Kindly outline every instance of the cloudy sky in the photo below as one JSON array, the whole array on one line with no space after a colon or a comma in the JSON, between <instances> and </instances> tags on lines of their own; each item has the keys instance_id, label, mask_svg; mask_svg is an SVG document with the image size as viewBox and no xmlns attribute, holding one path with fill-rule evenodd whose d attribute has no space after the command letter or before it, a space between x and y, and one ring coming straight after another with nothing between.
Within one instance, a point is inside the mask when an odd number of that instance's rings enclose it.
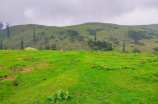
<instances>
[{"instance_id":1,"label":"cloudy sky","mask_svg":"<svg viewBox=\"0 0 158 104\"><path fill-rule=\"evenodd\" d=\"M5 23L11 21L12 26L13 25L30 24L38 24L52 26L64 26L80 24L88 22L96 22L111 23L125 25L132 25L153 24L158 24L158 0L0 0L0 21L2 21L4 25Z\"/></svg>"}]
</instances>

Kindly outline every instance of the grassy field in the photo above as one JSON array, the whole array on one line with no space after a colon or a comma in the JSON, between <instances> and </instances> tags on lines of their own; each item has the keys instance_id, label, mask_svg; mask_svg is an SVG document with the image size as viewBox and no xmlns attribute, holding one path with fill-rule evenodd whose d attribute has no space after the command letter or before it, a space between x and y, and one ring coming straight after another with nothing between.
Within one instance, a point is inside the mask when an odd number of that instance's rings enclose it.
<instances>
[{"instance_id":1,"label":"grassy field","mask_svg":"<svg viewBox=\"0 0 158 104\"><path fill-rule=\"evenodd\" d=\"M59 90L69 91L69 98L66 100L59 101L56 103L65 104L157 104L158 100L158 56L151 54L127 53L120 53L112 51L108 52L98 51L66 51L36 50L0 50L0 75L1 79L0 84L0 104L51 104L47 97Z\"/></svg>"}]
</instances>

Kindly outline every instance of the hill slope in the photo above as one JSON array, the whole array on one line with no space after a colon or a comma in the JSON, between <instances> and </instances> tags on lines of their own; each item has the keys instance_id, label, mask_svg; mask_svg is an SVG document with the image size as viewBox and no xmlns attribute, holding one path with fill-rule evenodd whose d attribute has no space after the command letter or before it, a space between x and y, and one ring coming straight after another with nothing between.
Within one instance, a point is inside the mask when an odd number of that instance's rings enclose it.
<instances>
[{"instance_id":1,"label":"hill slope","mask_svg":"<svg viewBox=\"0 0 158 104\"><path fill-rule=\"evenodd\" d=\"M46 47L49 47L49 49L66 50L102 50L104 51L111 50L111 46L114 51L122 52L123 43L125 42L125 52L129 52L148 53L152 53L157 54L158 52L158 39L157 41L158 36L158 32L149 29L145 29L141 27L133 26L125 26L112 24L98 23L86 23L84 24L71 26L61 27L48 26L38 25L26 25L14 26L10 28L10 36L8 39L6 29L0 31L0 41L2 38L3 47L6 49L16 49L20 49L21 45L21 39L23 35L24 48L27 47L32 47L38 49L46 49ZM35 30L35 41L33 38L34 32L34 28ZM96 37L95 39L95 35L96 33Z\"/></svg>"},{"instance_id":2,"label":"hill slope","mask_svg":"<svg viewBox=\"0 0 158 104\"><path fill-rule=\"evenodd\" d=\"M135 25L136 27L140 27L141 28L153 30L158 31L158 24L154 24L150 25Z\"/></svg>"}]
</instances>

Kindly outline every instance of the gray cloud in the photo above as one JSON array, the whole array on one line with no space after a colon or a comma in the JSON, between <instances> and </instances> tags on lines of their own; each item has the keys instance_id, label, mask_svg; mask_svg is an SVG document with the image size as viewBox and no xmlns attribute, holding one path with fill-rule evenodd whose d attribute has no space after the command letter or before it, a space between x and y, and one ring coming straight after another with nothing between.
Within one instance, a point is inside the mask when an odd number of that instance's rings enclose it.
<instances>
[{"instance_id":1,"label":"gray cloud","mask_svg":"<svg viewBox=\"0 0 158 104\"><path fill-rule=\"evenodd\" d=\"M0 2L0 21L3 21L3 23L9 22L11 21L13 25L28 24L39 24L44 25L59 26L63 26L79 24L87 22L95 22L112 23L126 25L150 24L158 23L158 4L158 0L5 0Z\"/></svg>"}]
</instances>

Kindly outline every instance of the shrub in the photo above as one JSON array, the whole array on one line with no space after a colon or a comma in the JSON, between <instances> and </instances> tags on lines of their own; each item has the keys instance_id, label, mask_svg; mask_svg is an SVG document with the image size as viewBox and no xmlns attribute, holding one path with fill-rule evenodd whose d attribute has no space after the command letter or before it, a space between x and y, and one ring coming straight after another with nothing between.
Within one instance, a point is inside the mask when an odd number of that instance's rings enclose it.
<instances>
[{"instance_id":1,"label":"shrub","mask_svg":"<svg viewBox=\"0 0 158 104\"><path fill-rule=\"evenodd\" d=\"M49 101L57 102L59 100L67 99L69 97L68 93L69 95L68 90L66 93L61 90L57 91L56 93L51 95L52 96L48 96Z\"/></svg>"},{"instance_id":2,"label":"shrub","mask_svg":"<svg viewBox=\"0 0 158 104\"><path fill-rule=\"evenodd\" d=\"M153 50L158 51L158 48L153 48Z\"/></svg>"},{"instance_id":3,"label":"shrub","mask_svg":"<svg viewBox=\"0 0 158 104\"><path fill-rule=\"evenodd\" d=\"M141 53L141 51L137 49L138 50L132 50L134 54L135 53Z\"/></svg>"}]
</instances>

